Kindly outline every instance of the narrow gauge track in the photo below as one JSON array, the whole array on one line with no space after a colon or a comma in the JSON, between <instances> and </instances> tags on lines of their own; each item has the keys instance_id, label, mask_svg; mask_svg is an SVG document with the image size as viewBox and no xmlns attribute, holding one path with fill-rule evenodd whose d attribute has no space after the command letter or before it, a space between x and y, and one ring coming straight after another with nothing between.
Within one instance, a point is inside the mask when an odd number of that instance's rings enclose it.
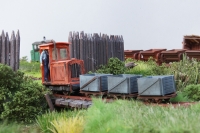
<instances>
[{"instance_id":1,"label":"narrow gauge track","mask_svg":"<svg viewBox=\"0 0 200 133\"><path fill-rule=\"evenodd\" d=\"M127 95L123 94L110 94L100 93L82 92L77 95L73 96L58 94L53 94L54 98L53 101L52 99L54 105L59 107L63 107L80 108L87 108L91 106L92 104L92 97L99 97L103 100L107 102L111 102L117 99L121 99L125 100L136 99L140 100L144 102L144 104L151 105L160 105L165 106L169 105L169 99L176 96L178 94L174 93L168 95L162 96L142 96L138 95L138 93L131 94ZM177 103L177 104L181 105L178 103Z\"/></svg>"}]
</instances>

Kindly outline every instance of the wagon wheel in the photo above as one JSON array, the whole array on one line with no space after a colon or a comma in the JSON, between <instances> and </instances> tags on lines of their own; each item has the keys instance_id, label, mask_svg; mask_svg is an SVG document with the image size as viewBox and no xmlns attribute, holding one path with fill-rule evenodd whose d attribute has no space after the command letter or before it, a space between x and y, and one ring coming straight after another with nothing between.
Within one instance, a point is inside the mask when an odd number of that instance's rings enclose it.
<instances>
[{"instance_id":1,"label":"wagon wheel","mask_svg":"<svg viewBox=\"0 0 200 133\"><path fill-rule=\"evenodd\" d=\"M154 102L159 104L160 103L162 102L162 99L154 99Z\"/></svg>"},{"instance_id":2,"label":"wagon wheel","mask_svg":"<svg viewBox=\"0 0 200 133\"><path fill-rule=\"evenodd\" d=\"M144 102L148 103L152 103L152 99L144 99Z\"/></svg>"},{"instance_id":3,"label":"wagon wheel","mask_svg":"<svg viewBox=\"0 0 200 133\"><path fill-rule=\"evenodd\" d=\"M115 95L113 95L113 98L117 100L120 99Z\"/></svg>"},{"instance_id":4,"label":"wagon wheel","mask_svg":"<svg viewBox=\"0 0 200 133\"><path fill-rule=\"evenodd\" d=\"M87 98L91 98L92 94L85 93L85 95Z\"/></svg>"},{"instance_id":5,"label":"wagon wheel","mask_svg":"<svg viewBox=\"0 0 200 133\"><path fill-rule=\"evenodd\" d=\"M63 91L62 93L66 96L70 95L70 92L68 91Z\"/></svg>"},{"instance_id":6,"label":"wagon wheel","mask_svg":"<svg viewBox=\"0 0 200 133\"><path fill-rule=\"evenodd\" d=\"M171 102L170 101L170 98L166 99L163 100L167 103Z\"/></svg>"}]
</instances>

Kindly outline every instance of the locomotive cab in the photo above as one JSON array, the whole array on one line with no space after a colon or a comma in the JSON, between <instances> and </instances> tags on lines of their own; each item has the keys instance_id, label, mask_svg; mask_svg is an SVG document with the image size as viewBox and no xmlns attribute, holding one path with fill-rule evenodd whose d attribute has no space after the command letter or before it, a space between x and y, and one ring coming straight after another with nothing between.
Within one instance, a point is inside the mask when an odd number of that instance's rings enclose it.
<instances>
[{"instance_id":1,"label":"locomotive cab","mask_svg":"<svg viewBox=\"0 0 200 133\"><path fill-rule=\"evenodd\" d=\"M39 50L40 54L41 54L43 50L47 50L49 54L49 71L48 82L45 82L44 73L44 65L41 66L42 82L42 84L49 88L50 89L55 92L62 92L66 93L71 92L78 91L80 90L80 86L79 75L84 74L85 70L84 69L84 64L83 60L75 59L74 58L70 59L69 47L70 43L64 42L54 42L53 40L49 42L42 44L39 46Z\"/></svg>"}]
</instances>

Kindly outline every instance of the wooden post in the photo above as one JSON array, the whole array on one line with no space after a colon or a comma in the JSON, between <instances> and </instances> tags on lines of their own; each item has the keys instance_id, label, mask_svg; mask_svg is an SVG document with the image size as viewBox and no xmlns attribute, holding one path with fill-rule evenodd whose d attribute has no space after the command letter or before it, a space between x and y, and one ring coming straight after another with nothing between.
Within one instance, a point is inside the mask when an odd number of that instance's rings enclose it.
<instances>
[{"instance_id":1,"label":"wooden post","mask_svg":"<svg viewBox=\"0 0 200 133\"><path fill-rule=\"evenodd\" d=\"M16 59L15 54L16 49L15 51L16 47L16 40L15 35L13 30L11 37L11 41L10 39L11 43L11 47L10 56L10 66L14 71L15 69L15 63Z\"/></svg>"},{"instance_id":2,"label":"wooden post","mask_svg":"<svg viewBox=\"0 0 200 133\"><path fill-rule=\"evenodd\" d=\"M6 37L5 36L4 31L2 31L2 41L1 54L1 63L4 64L5 64L5 47L6 43L5 45L6 41Z\"/></svg>"},{"instance_id":3,"label":"wooden post","mask_svg":"<svg viewBox=\"0 0 200 133\"><path fill-rule=\"evenodd\" d=\"M49 95L50 94L45 94L45 98L47 102L51 112L55 110L53 104Z\"/></svg>"},{"instance_id":4,"label":"wooden post","mask_svg":"<svg viewBox=\"0 0 200 133\"><path fill-rule=\"evenodd\" d=\"M15 55L16 59L15 70L16 72L19 68L20 56L20 38L19 29L16 35L16 44Z\"/></svg>"}]
</instances>

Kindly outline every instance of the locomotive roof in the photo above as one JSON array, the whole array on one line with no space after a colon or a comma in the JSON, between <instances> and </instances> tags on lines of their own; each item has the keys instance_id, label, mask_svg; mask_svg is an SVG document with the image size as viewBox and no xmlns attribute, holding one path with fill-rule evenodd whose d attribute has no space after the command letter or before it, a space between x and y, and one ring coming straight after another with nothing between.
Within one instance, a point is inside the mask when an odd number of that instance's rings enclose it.
<instances>
[{"instance_id":1,"label":"locomotive roof","mask_svg":"<svg viewBox=\"0 0 200 133\"><path fill-rule=\"evenodd\" d=\"M184 38L184 42L188 44L194 44L192 43L199 44L200 42L200 36L198 35L185 35Z\"/></svg>"},{"instance_id":2,"label":"locomotive roof","mask_svg":"<svg viewBox=\"0 0 200 133\"><path fill-rule=\"evenodd\" d=\"M48 46L54 45L54 43L52 42L47 42L49 43L44 43L40 45L39 46L39 47ZM65 44L69 45L71 43L67 42L55 42L57 46L58 45L64 45L62 44L67 45Z\"/></svg>"}]
</instances>

